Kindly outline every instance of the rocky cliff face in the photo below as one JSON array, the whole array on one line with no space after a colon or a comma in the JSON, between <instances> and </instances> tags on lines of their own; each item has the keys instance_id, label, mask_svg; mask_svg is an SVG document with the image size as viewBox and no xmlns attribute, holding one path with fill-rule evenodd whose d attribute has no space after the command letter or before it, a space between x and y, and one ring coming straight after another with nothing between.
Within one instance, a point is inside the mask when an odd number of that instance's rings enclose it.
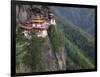
<instances>
[{"instance_id":1,"label":"rocky cliff face","mask_svg":"<svg viewBox=\"0 0 100 77\"><path fill-rule=\"evenodd\" d=\"M30 56L25 55L24 57L24 61L27 62L28 62L27 58L30 58L29 61L30 59L29 64L25 63L24 65L24 62L20 63L19 70L19 71L24 73L27 72L33 72L31 71L36 72L42 72L51 71L55 71L66 70L66 55L64 54L66 54L64 50L64 47L59 47L59 50L57 52L53 51L50 41L50 38L49 40L48 35L43 43L42 42L41 50L39 50L39 53L36 55L32 55ZM33 49L32 54L36 54L33 52L38 52L36 51L34 51L34 47L35 43L33 45ZM30 68L30 66L32 67L36 67L35 68L34 70ZM32 66L32 63L34 63L34 62L38 63ZM25 52L28 54L30 54L30 51L27 51L29 52ZM39 56L37 59L36 56ZM30 61L32 61L32 62L31 64ZM34 60L38 59L37 60L37 61ZM32 56L32 60L31 57L31 56ZM38 61L40 62L37 62ZM39 63L41 64L38 64Z\"/></svg>"},{"instance_id":2,"label":"rocky cliff face","mask_svg":"<svg viewBox=\"0 0 100 77\"><path fill-rule=\"evenodd\" d=\"M16 5L16 19L21 23L23 23L27 21L31 21L30 20L32 17L33 16L37 14L37 13L40 14L40 13L45 16L47 16L48 12L50 12L50 8L46 6L36 5Z\"/></svg>"},{"instance_id":3,"label":"rocky cliff face","mask_svg":"<svg viewBox=\"0 0 100 77\"><path fill-rule=\"evenodd\" d=\"M66 68L65 60L66 60L65 56L64 47L60 47L58 51L57 52L53 52L50 42L49 38L47 39L46 40L43 46L44 46L43 49L42 55L42 59L43 63L42 62L43 66L43 71L54 71L61 70L65 70Z\"/></svg>"},{"instance_id":4,"label":"rocky cliff face","mask_svg":"<svg viewBox=\"0 0 100 77\"><path fill-rule=\"evenodd\" d=\"M45 38L40 38L38 39L43 39L44 41L40 44L42 45L37 44L39 43L39 40L37 40L38 38L36 36L32 38L32 44L29 44L31 45L26 47L28 47L27 50L27 51L25 50L26 54L23 59L25 60L23 61L20 63L19 62L19 66L17 71L18 73L35 72L42 72L53 71L57 71L66 70L66 56L65 49L63 45L59 45L55 47L57 48L54 48L52 42L53 44L52 40L52 39L54 39L49 37L53 34L52 33L51 34L52 30L48 30L49 35ZM16 8L16 15L17 21L15 22L23 23L30 20L32 14L35 14L35 10L31 10L35 7L37 6L24 5L20 5L22 6L17 5ZM44 8L40 8L43 6L39 6L39 9L43 9ZM42 10L40 11L43 13L45 13ZM24 46L23 48L26 49ZM56 35L52 36L55 37L55 36ZM26 42L28 42L27 39ZM54 44L55 46L56 44L56 43ZM45 7L44 9L46 9ZM18 52L17 50L16 52ZM54 29L55 31L55 28ZM25 40L24 41L25 43Z\"/></svg>"}]
</instances>

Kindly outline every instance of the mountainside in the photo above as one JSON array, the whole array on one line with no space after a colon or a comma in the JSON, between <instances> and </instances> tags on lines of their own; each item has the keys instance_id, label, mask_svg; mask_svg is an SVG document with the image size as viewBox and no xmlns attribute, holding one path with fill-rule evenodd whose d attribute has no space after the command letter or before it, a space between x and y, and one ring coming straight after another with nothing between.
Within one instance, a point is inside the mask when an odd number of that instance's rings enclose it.
<instances>
[{"instance_id":1,"label":"mountainside","mask_svg":"<svg viewBox=\"0 0 100 77\"><path fill-rule=\"evenodd\" d=\"M67 7L66 8L54 7L46 6L48 7L42 7L42 9L40 4L40 6L34 5L17 5L16 8L16 72L18 73L37 72L57 71L70 70L90 69L94 69L95 65L95 38L90 34L94 34L94 19L91 12L93 11L90 9L84 9L82 8L81 10L77 9L76 10L72 8L71 9ZM37 37L34 32L34 30L33 28L30 34L32 37L33 38L29 40L24 37L21 32L21 30L19 27L19 25L26 22L26 21L30 21L31 16L36 13L36 11L43 14L47 14L48 10L44 10L47 9L49 9L49 11L53 11L51 12L55 15L56 21L56 25L50 25L50 26L47 30L48 36L44 37L46 38ZM35 7L38 9L33 9ZM82 15L86 15L87 16L82 16ZM86 10L91 10L89 11ZM74 17L73 15L74 12ZM90 18L92 17L93 19ZM77 17L77 21L76 19ZM64 10L66 11L63 11ZM86 17L88 18L85 18ZM89 29L91 30L88 30ZM89 32L91 33L88 33Z\"/></svg>"},{"instance_id":2,"label":"mountainside","mask_svg":"<svg viewBox=\"0 0 100 77\"><path fill-rule=\"evenodd\" d=\"M79 8L75 7L77 8L69 7L53 7L53 11L54 10L61 15L62 18L63 16L64 20L67 20L72 23L76 25L87 32L88 32L93 35L94 35L95 27L95 22L94 24L95 19L94 16L95 18L94 12L95 14L95 10L91 8L92 9L88 8Z\"/></svg>"},{"instance_id":3,"label":"mountainside","mask_svg":"<svg viewBox=\"0 0 100 77\"><path fill-rule=\"evenodd\" d=\"M93 68L93 64L95 64L95 47L94 43L95 45L94 41L94 37L85 31L84 31L81 29L76 25L70 22L71 21L67 19L66 21L63 17L63 12L61 15L57 10L53 10L55 9L55 7L53 8L52 6L51 10L52 8L53 13L55 13L58 26L57 24L57 26L63 33L65 37L65 45L67 49L66 48L67 52L68 53L69 53L70 58L71 58L75 59L76 58L75 62L76 65L76 62L80 61L81 62L81 60L79 60L79 59L79 55L81 59L81 56L83 59L82 55L83 57L84 55L84 61L88 60L86 61L89 62L90 66L91 64ZM70 45L71 42L72 49L70 46L68 46L68 42L66 44L66 40L67 38L67 42L68 40ZM72 58L74 57L70 56L73 55L75 56L75 53L77 55L78 57ZM79 65L83 65L82 64L85 66L86 66L85 62ZM66 14L67 16L67 13ZM69 48L71 49L68 49ZM71 52L72 51L74 52Z\"/></svg>"}]
</instances>

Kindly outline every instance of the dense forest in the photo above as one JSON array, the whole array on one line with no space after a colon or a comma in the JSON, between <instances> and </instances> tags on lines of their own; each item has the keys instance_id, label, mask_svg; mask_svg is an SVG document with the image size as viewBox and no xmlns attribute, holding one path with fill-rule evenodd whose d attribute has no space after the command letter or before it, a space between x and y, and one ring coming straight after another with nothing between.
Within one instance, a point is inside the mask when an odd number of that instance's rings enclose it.
<instances>
[{"instance_id":1,"label":"dense forest","mask_svg":"<svg viewBox=\"0 0 100 77\"><path fill-rule=\"evenodd\" d=\"M16 5L16 72L19 73L35 72L60 71L72 70L89 69L94 69L95 67L95 39L94 34L95 36L94 29L93 31L95 25L93 19L94 21L95 14L92 9L86 10L83 10L87 8L73 8L74 10L74 15L72 12L71 8L66 9L62 7L59 8L55 6L51 7L52 6L33 5ZM30 34L32 38L31 40L27 39L22 35L21 30L19 26L20 24L30 20L32 14L34 14L34 7L38 8L43 14L47 14L48 11L44 10L47 9L53 13L55 15L56 25L50 25L48 29L47 30L48 35L45 38L37 37L35 33L34 34L34 29L32 29ZM76 18L77 20L81 20L77 23L76 24ZM82 14L85 16L83 18L81 15ZM92 18L90 21L88 20L91 18ZM85 19L89 21L87 21L85 22ZM72 19L68 19L70 18L71 16ZM71 10L69 11L68 11L69 9ZM82 13L83 11L85 13ZM91 29L91 30L89 29L90 27ZM91 11L91 10L92 10L92 14ZM69 16L69 18L67 17L68 16ZM62 12L63 10L63 14ZM77 17L75 18L73 17ZM83 20L84 22L82 22ZM87 24L88 26L86 26ZM86 28L88 27L88 29ZM79 10L80 9L82 10ZM80 11L77 11L78 10ZM67 14L68 12L68 15ZM78 14L80 15L77 15ZM85 14L87 15L84 15ZM81 19L78 19L79 18Z\"/></svg>"}]
</instances>

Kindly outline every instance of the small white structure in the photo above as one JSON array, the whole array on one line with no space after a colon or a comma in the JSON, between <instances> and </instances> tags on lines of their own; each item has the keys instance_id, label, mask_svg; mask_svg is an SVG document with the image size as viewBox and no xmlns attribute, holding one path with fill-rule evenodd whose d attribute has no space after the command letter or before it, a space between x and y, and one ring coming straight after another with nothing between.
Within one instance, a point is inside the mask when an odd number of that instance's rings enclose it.
<instances>
[{"instance_id":1,"label":"small white structure","mask_svg":"<svg viewBox=\"0 0 100 77\"><path fill-rule=\"evenodd\" d=\"M49 20L50 24L51 25L56 25L55 18L54 14L52 13L49 14L49 18L50 22Z\"/></svg>"},{"instance_id":2,"label":"small white structure","mask_svg":"<svg viewBox=\"0 0 100 77\"><path fill-rule=\"evenodd\" d=\"M51 19L50 22L51 25L56 25L55 19Z\"/></svg>"}]
</instances>

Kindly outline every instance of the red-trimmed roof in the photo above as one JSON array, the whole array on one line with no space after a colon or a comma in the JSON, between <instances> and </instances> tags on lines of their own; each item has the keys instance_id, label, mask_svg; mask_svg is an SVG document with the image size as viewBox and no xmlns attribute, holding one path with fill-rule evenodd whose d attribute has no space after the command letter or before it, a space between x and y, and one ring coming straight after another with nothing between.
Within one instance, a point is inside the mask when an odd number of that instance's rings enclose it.
<instances>
[{"instance_id":1,"label":"red-trimmed roof","mask_svg":"<svg viewBox=\"0 0 100 77\"><path fill-rule=\"evenodd\" d=\"M30 30L32 29L32 24L30 23L24 23L26 24L22 24L19 26L23 29Z\"/></svg>"}]
</instances>

